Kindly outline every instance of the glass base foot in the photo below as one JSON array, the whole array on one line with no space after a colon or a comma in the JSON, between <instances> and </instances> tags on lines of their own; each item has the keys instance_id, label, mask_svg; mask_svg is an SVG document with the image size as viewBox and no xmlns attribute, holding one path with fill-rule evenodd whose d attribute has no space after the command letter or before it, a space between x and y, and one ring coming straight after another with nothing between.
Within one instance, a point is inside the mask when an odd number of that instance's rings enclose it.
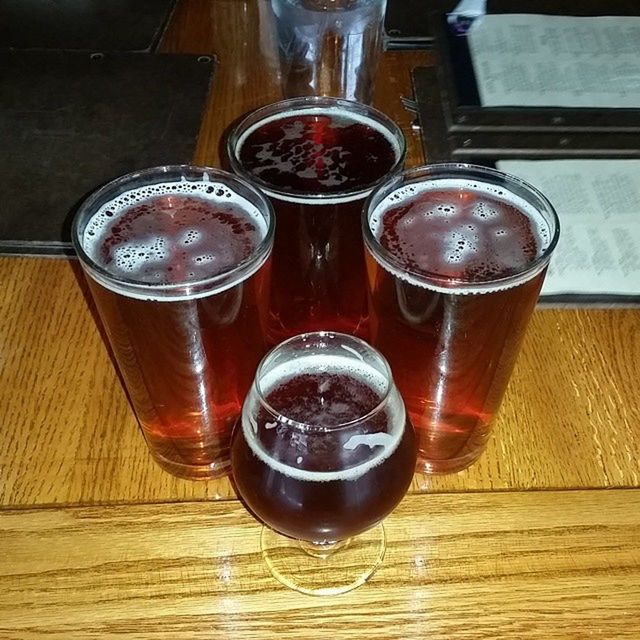
<instances>
[{"instance_id":1,"label":"glass base foot","mask_svg":"<svg viewBox=\"0 0 640 640\"><path fill-rule=\"evenodd\" d=\"M456 473L465 470L476 462L481 456L484 450L484 449L472 452L462 457L441 460L425 459L419 452L416 468L416 472L430 475L440 475Z\"/></svg>"},{"instance_id":2,"label":"glass base foot","mask_svg":"<svg viewBox=\"0 0 640 640\"><path fill-rule=\"evenodd\" d=\"M207 480L222 477L228 475L231 470L230 459L222 459L208 464L190 465L176 462L163 457L155 452L151 451L152 456L156 463L163 469L173 475L180 478L194 480Z\"/></svg>"},{"instance_id":3,"label":"glass base foot","mask_svg":"<svg viewBox=\"0 0 640 640\"><path fill-rule=\"evenodd\" d=\"M326 544L314 544L288 538L279 534L265 526L262 530L261 539L261 549L264 560L275 578L292 589L309 595L324 596L341 594L356 588L366 582L374 573L383 561L386 548L386 538L383 525L379 524L364 533L344 541Z\"/></svg>"}]
</instances>

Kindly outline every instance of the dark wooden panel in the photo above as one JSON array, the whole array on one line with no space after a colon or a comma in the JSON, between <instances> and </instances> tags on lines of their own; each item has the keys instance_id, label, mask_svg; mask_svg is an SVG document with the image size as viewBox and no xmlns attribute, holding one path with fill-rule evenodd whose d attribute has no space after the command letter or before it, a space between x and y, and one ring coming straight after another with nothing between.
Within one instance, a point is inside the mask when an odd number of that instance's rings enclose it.
<instances>
[{"instance_id":1,"label":"dark wooden panel","mask_svg":"<svg viewBox=\"0 0 640 640\"><path fill-rule=\"evenodd\" d=\"M61 2L50 0L0 0L0 48L25 49L53 49L119 51L151 51L158 42L175 4L175 0L68 0Z\"/></svg>"},{"instance_id":2,"label":"dark wooden panel","mask_svg":"<svg viewBox=\"0 0 640 640\"><path fill-rule=\"evenodd\" d=\"M184 55L112 54L63 53L50 51L10 53L0 56L3 79L0 85L0 135L5 153L0 154L0 179L3 185L3 196L0 200L0 250L21 253L55 253L68 251L70 221L77 203L98 185L123 173L148 166L189 162L193 155L214 63L211 58Z\"/></svg>"}]
</instances>

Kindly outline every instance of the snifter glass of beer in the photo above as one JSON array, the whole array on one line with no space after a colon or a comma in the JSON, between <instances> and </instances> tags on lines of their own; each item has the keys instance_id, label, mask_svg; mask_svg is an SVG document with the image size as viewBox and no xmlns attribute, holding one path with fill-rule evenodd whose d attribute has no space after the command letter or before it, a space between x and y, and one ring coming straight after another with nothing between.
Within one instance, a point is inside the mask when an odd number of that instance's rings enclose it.
<instances>
[{"instance_id":1,"label":"snifter glass of beer","mask_svg":"<svg viewBox=\"0 0 640 640\"><path fill-rule=\"evenodd\" d=\"M542 193L520 179L489 168L460 164L443 164L414 169L389 181L372 194L362 215L368 272L372 342L388 359L418 438L418 469L428 473L447 473L462 470L477 460L486 445L492 423L508 383L529 318L534 310L550 259L558 240L559 224L555 210Z\"/></svg>"},{"instance_id":2,"label":"snifter glass of beer","mask_svg":"<svg viewBox=\"0 0 640 640\"><path fill-rule=\"evenodd\" d=\"M398 126L383 114L365 105L331 98L307 97L280 102L253 112L233 131L228 140L228 152L233 170L255 184L270 198L275 210L277 219L270 304L269 340L272 345L299 333L321 330L339 331L367 338L368 333L365 271L360 216L366 198L381 181L401 170L405 152L404 138Z\"/></svg>"},{"instance_id":3,"label":"snifter glass of beer","mask_svg":"<svg viewBox=\"0 0 640 640\"><path fill-rule=\"evenodd\" d=\"M394 384L387 362L375 349L356 337L330 332L316 332L293 337L270 352L260 364L232 439L232 465L236 489L246 505L265 525L260 542L264 559L275 577L295 590L314 595L331 595L351 590L366 581L381 563L386 548L382 519L396 507L409 487L415 469L416 449L413 429L407 421L403 401Z\"/></svg>"},{"instance_id":4,"label":"snifter glass of beer","mask_svg":"<svg viewBox=\"0 0 640 640\"><path fill-rule=\"evenodd\" d=\"M129 174L102 187L83 203L73 223L73 241L129 397L153 457L165 469L180 477L205 478L228 473L230 436L257 365L266 350L263 324L266 316L269 259L273 242L274 221L270 204L258 191L233 175L214 169L189 166L164 166Z\"/></svg>"}]
</instances>

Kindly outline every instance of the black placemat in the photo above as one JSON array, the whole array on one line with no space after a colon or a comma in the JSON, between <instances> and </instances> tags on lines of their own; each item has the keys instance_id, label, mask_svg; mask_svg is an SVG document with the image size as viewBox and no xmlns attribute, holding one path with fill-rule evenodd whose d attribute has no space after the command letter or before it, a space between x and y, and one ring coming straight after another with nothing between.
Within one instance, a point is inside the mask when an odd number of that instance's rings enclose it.
<instances>
[{"instance_id":1,"label":"black placemat","mask_svg":"<svg viewBox=\"0 0 640 640\"><path fill-rule=\"evenodd\" d=\"M436 3L432 0L387 0L385 23L386 38L385 42L388 49L411 49L428 48L433 45L433 31L431 25L432 17L430 13Z\"/></svg>"},{"instance_id":2,"label":"black placemat","mask_svg":"<svg viewBox=\"0 0 640 640\"><path fill-rule=\"evenodd\" d=\"M155 48L171 15L176 0L0 0L0 49L51 49L117 51L150 51Z\"/></svg>"},{"instance_id":3,"label":"black placemat","mask_svg":"<svg viewBox=\"0 0 640 640\"><path fill-rule=\"evenodd\" d=\"M71 252L69 231L72 215L79 202L97 186L123 173L150 166L191 162L215 63L211 58L185 55L107 54L103 55L63 52L22 52L0 54L0 138L4 147L0 157L0 252L52 254Z\"/></svg>"}]
</instances>

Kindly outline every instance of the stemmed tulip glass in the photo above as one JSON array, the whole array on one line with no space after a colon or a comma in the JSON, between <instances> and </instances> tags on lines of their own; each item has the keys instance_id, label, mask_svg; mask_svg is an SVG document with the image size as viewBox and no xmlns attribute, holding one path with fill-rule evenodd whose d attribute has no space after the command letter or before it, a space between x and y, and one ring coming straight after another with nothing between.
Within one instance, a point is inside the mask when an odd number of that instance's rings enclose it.
<instances>
[{"instance_id":1,"label":"stemmed tulip glass","mask_svg":"<svg viewBox=\"0 0 640 640\"><path fill-rule=\"evenodd\" d=\"M318 332L296 336L274 348L261 362L232 439L232 467L237 490L248 509L265 524L261 537L262 554L271 572L279 581L301 592L316 595L330 595L348 591L364 583L383 561L386 545L382 520L398 505L409 487L415 468L416 447L413 429L407 422L403 400L394 384L387 362L380 353L360 339L340 333Z\"/></svg>"}]
</instances>

